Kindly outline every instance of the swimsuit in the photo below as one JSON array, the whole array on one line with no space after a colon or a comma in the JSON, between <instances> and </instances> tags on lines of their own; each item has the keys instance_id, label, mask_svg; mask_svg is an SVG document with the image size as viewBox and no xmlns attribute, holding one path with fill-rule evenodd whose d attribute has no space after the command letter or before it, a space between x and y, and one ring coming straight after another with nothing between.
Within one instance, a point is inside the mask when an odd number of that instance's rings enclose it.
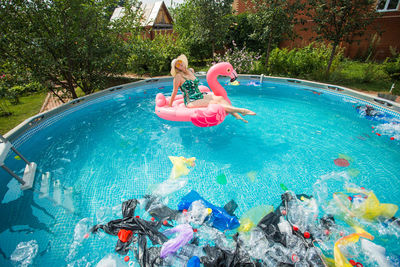
<instances>
[{"instance_id":1,"label":"swimsuit","mask_svg":"<svg viewBox=\"0 0 400 267\"><path fill-rule=\"evenodd\" d=\"M197 77L195 80L185 80L185 81L181 86L180 88L181 90L184 94L184 99L185 107L188 103L201 99L203 99L203 93L201 92L200 91L198 87L199 81Z\"/></svg>"}]
</instances>

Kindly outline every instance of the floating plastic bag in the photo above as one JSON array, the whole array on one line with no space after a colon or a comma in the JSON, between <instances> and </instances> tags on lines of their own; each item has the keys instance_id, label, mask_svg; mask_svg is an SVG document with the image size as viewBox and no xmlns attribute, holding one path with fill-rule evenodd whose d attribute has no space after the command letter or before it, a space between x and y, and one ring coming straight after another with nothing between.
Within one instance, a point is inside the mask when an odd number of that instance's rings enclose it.
<instances>
[{"instance_id":1,"label":"floating plastic bag","mask_svg":"<svg viewBox=\"0 0 400 267\"><path fill-rule=\"evenodd\" d=\"M173 166L170 177L171 179L175 179L181 177L179 176L184 176L188 174L189 172L188 166L189 167L194 167L196 158L192 157L193 158L188 158L172 156L169 156L170 161L172 162Z\"/></svg>"},{"instance_id":2,"label":"floating plastic bag","mask_svg":"<svg viewBox=\"0 0 400 267\"><path fill-rule=\"evenodd\" d=\"M38 251L39 246L38 245L36 240L30 240L32 241L24 242L20 242L17 246L15 250L13 252L10 257L11 260L19 264L23 267L31 265Z\"/></svg>"},{"instance_id":3,"label":"floating plastic bag","mask_svg":"<svg viewBox=\"0 0 400 267\"><path fill-rule=\"evenodd\" d=\"M231 230L237 228L240 224L238 220L235 216L231 216L227 211L222 208L215 206L201 197L196 191L193 190L183 197L182 198L178 205L178 209L182 211L182 210L186 209L187 210L194 201L201 200L206 207L211 209L212 211L210 218L208 221L212 226L222 231L230 229Z\"/></svg>"},{"instance_id":4,"label":"floating plastic bag","mask_svg":"<svg viewBox=\"0 0 400 267\"><path fill-rule=\"evenodd\" d=\"M151 240L153 244L161 244L167 241L167 237L158 231L162 223L158 222L148 221L144 220L138 216L135 216L135 210L138 203L137 199L132 199L122 203L122 210L123 218L110 221L106 224L98 224L91 228L90 232L95 233L100 229L101 229L108 234L112 235L117 236L120 230L123 229L132 231L133 235L138 235L138 240L134 238L126 242L122 242L121 240L118 240L115 249L116 252L122 255L128 254L130 244L134 241L138 241L139 245L139 250L146 250L146 242L147 244L146 236ZM139 251L139 258L144 261L147 260L143 258L145 255Z\"/></svg>"},{"instance_id":5,"label":"floating plastic bag","mask_svg":"<svg viewBox=\"0 0 400 267\"><path fill-rule=\"evenodd\" d=\"M252 208L242 215L239 221L240 221L240 226L238 229L239 232L247 232L249 231L258 224L261 219L269 213L273 211L273 206L267 205L261 205Z\"/></svg>"},{"instance_id":6,"label":"floating plastic bag","mask_svg":"<svg viewBox=\"0 0 400 267\"><path fill-rule=\"evenodd\" d=\"M386 250L385 248L365 239L363 239L359 242L361 242L361 246L366 255L375 262L381 267L391 267L392 265L386 257L385 252L386 254Z\"/></svg>"},{"instance_id":7,"label":"floating plastic bag","mask_svg":"<svg viewBox=\"0 0 400 267\"><path fill-rule=\"evenodd\" d=\"M164 197L173 193L179 190L185 186L187 184L188 180L187 178L181 178L179 179L168 179L161 183L156 186L152 191L152 195L156 195L159 196Z\"/></svg>"},{"instance_id":8,"label":"floating plastic bag","mask_svg":"<svg viewBox=\"0 0 400 267\"><path fill-rule=\"evenodd\" d=\"M335 266L338 267L350 267L352 266L343 254L341 250L341 248L343 248L348 245L358 242L359 238L362 237L368 239L373 240L374 237L361 228L357 227L354 227L356 231L357 232L343 237L341 238L337 241L336 242L334 246L334 252Z\"/></svg>"},{"instance_id":9,"label":"floating plastic bag","mask_svg":"<svg viewBox=\"0 0 400 267\"><path fill-rule=\"evenodd\" d=\"M162 258L164 258L170 254L175 252L179 249L187 244L193 237L193 231L192 227L188 224L182 224L170 229L169 229L163 232L164 235L168 236L177 233L177 236L174 238L169 240L165 243L163 245L161 249L160 256Z\"/></svg>"},{"instance_id":10,"label":"floating plastic bag","mask_svg":"<svg viewBox=\"0 0 400 267\"><path fill-rule=\"evenodd\" d=\"M169 207L163 204L160 198L154 196L146 195L145 194L144 198L146 201L145 206L145 210L152 216L156 219L160 221L169 220L175 220L179 212L175 210L170 209Z\"/></svg>"},{"instance_id":11,"label":"floating plastic bag","mask_svg":"<svg viewBox=\"0 0 400 267\"><path fill-rule=\"evenodd\" d=\"M394 204L381 204L374 193L370 191L363 189L354 188L348 187L350 188L346 188L348 192L352 193L361 194L365 194L367 197L363 203L360 203L360 205L353 208L352 211L355 216L369 220L374 220L379 217L383 217L389 219L393 217L396 213L398 209L398 206Z\"/></svg>"}]
</instances>

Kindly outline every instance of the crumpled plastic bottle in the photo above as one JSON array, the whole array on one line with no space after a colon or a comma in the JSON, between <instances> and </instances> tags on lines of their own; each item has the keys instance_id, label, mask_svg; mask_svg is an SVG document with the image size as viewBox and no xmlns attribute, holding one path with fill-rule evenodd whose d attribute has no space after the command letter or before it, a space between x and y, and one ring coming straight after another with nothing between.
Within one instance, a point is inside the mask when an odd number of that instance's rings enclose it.
<instances>
[{"instance_id":1,"label":"crumpled plastic bottle","mask_svg":"<svg viewBox=\"0 0 400 267\"><path fill-rule=\"evenodd\" d=\"M211 214L212 210L210 208L206 208L201 200L197 200L199 201L194 201L189 208L189 210L184 214L187 221L195 224L200 225L204 222L207 216Z\"/></svg>"},{"instance_id":2,"label":"crumpled plastic bottle","mask_svg":"<svg viewBox=\"0 0 400 267\"><path fill-rule=\"evenodd\" d=\"M290 264L293 263L289 255L291 255L290 250L285 247L281 244L279 243L275 243L274 245L269 248L268 247L267 254L276 261L278 262Z\"/></svg>"},{"instance_id":3,"label":"crumpled plastic bottle","mask_svg":"<svg viewBox=\"0 0 400 267\"><path fill-rule=\"evenodd\" d=\"M198 229L197 236L198 236L200 240L205 241L208 243L210 243L206 241L209 241L213 242L221 249L233 252L235 248L235 245L232 239L228 239L223 232L220 231L212 227L211 227L204 225L202 227Z\"/></svg>"},{"instance_id":4,"label":"crumpled plastic bottle","mask_svg":"<svg viewBox=\"0 0 400 267\"><path fill-rule=\"evenodd\" d=\"M31 265L38 251L39 246L36 240L31 240L27 242L21 242L17 245L16 249L13 252L10 257L11 260L19 264L19 266L25 267Z\"/></svg>"},{"instance_id":5,"label":"crumpled plastic bottle","mask_svg":"<svg viewBox=\"0 0 400 267\"><path fill-rule=\"evenodd\" d=\"M92 223L90 219L88 218L84 218L79 221L75 227L74 232L74 239L71 245L70 246L69 254L67 256L67 260L72 260L76 255L78 251L78 249L81 245L86 235L90 232L90 228Z\"/></svg>"},{"instance_id":6,"label":"crumpled plastic bottle","mask_svg":"<svg viewBox=\"0 0 400 267\"><path fill-rule=\"evenodd\" d=\"M287 203L287 213L288 221L293 225L297 226L302 233L313 227L317 218L318 208L315 200L303 197L303 201L298 200L295 194L290 191L285 192L285 196Z\"/></svg>"},{"instance_id":7,"label":"crumpled plastic bottle","mask_svg":"<svg viewBox=\"0 0 400 267\"><path fill-rule=\"evenodd\" d=\"M240 240L242 245L241 245L249 254L252 258L263 260L264 257L267 252L268 248L270 247L270 243L266 237L262 230L257 227L256 227L246 234L241 234L239 237Z\"/></svg>"},{"instance_id":8,"label":"crumpled plastic bottle","mask_svg":"<svg viewBox=\"0 0 400 267\"><path fill-rule=\"evenodd\" d=\"M202 248L192 244L187 244L181 248L178 254L180 258L186 259L188 260L194 256L196 256L199 258L201 258L204 254Z\"/></svg>"}]
</instances>

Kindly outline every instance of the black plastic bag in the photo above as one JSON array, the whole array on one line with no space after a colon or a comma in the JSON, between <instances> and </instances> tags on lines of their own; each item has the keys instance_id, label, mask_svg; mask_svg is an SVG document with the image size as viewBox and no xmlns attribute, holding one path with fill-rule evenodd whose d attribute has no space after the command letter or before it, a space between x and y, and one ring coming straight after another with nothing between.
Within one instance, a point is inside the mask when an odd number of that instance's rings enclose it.
<instances>
[{"instance_id":1,"label":"black plastic bag","mask_svg":"<svg viewBox=\"0 0 400 267\"><path fill-rule=\"evenodd\" d=\"M236 202L233 199L231 200L227 203L225 205L223 208L226 210L229 215L234 216L235 216L234 213L238 206Z\"/></svg>"},{"instance_id":2,"label":"black plastic bag","mask_svg":"<svg viewBox=\"0 0 400 267\"><path fill-rule=\"evenodd\" d=\"M179 211L170 209L169 207L164 205L160 200L159 198L153 196L147 195L143 196L147 201L145 205L145 210L152 216L159 221L170 220L175 220L177 215L178 213L179 215Z\"/></svg>"},{"instance_id":3,"label":"black plastic bag","mask_svg":"<svg viewBox=\"0 0 400 267\"><path fill-rule=\"evenodd\" d=\"M128 247L132 242L136 243L138 240L135 235L143 236L147 236L151 240L153 244L161 244L168 240L168 238L157 230L161 227L161 222L157 222L147 221L140 218L136 218L134 214L138 201L134 199L126 201L122 204L122 210L123 218L111 221L104 225L100 224L94 226L90 231L93 233L95 233L100 229L107 233L111 235L117 236L121 229L129 230L133 232L133 237L126 242L122 242L118 240L115 250L120 254L125 255L129 251Z\"/></svg>"}]
</instances>

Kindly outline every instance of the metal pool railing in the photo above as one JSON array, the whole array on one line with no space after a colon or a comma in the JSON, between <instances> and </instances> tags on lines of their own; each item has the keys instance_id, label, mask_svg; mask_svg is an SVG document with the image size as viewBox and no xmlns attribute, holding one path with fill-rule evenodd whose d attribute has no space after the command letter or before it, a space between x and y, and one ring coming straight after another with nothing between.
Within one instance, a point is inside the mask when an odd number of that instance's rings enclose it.
<instances>
[{"instance_id":1,"label":"metal pool railing","mask_svg":"<svg viewBox=\"0 0 400 267\"><path fill-rule=\"evenodd\" d=\"M82 108L91 102L99 98L129 89L138 90L144 88L154 88L154 84L165 84L172 85L173 77L164 77L162 78L153 78L127 84L116 86L73 100L47 112L41 113L26 120L6 134L5 136L9 141L13 142L33 128L45 123L51 119L56 119L56 117L66 115L74 111L75 109ZM400 104L395 102L356 91L345 87L321 83L298 79L283 77L275 77L263 75L239 75L238 80L243 79L257 80L261 83L274 82L282 84L293 84L297 86L303 86L312 87L313 89L322 90L327 93L341 96L358 101L364 102L369 105L371 105L380 110L400 118ZM197 77L205 79L205 75L203 74Z\"/></svg>"}]
</instances>

